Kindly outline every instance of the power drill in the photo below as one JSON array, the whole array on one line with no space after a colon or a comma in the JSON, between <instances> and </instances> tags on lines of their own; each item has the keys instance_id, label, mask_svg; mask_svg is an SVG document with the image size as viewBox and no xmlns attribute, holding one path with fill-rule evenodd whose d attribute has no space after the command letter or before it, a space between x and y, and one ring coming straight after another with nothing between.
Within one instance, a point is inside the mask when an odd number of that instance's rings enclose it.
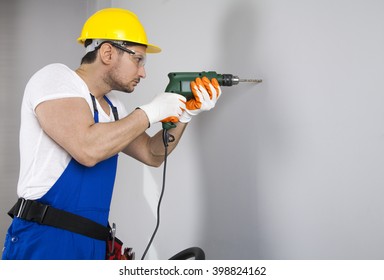
<instances>
[{"instance_id":1,"label":"power drill","mask_svg":"<svg viewBox=\"0 0 384 280\"><path fill-rule=\"evenodd\" d=\"M188 100L193 98L193 94L190 88L190 82L195 80L195 78L199 77L201 78L205 76L209 79L216 78L221 86L231 86L239 84L241 82L245 82L260 83L263 81L260 79L241 79L237 76L230 74L219 74L213 71L207 71L209 72L202 71L204 72L172 72L168 74L169 79L169 83L167 86L165 91L168 92L177 93L183 95ZM172 122L163 122L163 129L168 130L177 126Z\"/></svg>"}]
</instances>

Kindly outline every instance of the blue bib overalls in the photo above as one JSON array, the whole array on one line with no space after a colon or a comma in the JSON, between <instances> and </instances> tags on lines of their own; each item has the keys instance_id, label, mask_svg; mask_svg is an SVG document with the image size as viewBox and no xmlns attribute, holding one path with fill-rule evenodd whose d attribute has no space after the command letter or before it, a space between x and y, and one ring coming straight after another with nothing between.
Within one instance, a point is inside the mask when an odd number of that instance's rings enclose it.
<instances>
[{"instance_id":1,"label":"blue bib overalls","mask_svg":"<svg viewBox=\"0 0 384 280\"><path fill-rule=\"evenodd\" d=\"M105 226L108 226L108 218L116 172L118 155L114 155L92 167L87 167L79 164L76 160L72 159L60 177L47 193L42 197L38 201L56 208L63 210L85 217ZM2 259L67 259L105 259L106 253L106 241L94 239L86 236L50 226L42 225L15 217L12 222L7 234ZM109 100L105 97L115 115L115 120L118 119L116 109ZM95 124L99 122L97 109L94 102L94 116Z\"/></svg>"}]
</instances>

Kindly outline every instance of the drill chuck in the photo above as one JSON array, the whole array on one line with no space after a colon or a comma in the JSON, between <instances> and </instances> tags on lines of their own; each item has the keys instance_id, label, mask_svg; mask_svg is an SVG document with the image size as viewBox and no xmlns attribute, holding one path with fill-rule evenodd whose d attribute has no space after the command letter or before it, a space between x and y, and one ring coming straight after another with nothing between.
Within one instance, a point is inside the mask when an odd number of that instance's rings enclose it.
<instances>
[{"instance_id":1,"label":"drill chuck","mask_svg":"<svg viewBox=\"0 0 384 280\"><path fill-rule=\"evenodd\" d=\"M236 85L238 84L240 79L238 77L231 74L221 74L221 79L218 80L220 85L223 86L229 86Z\"/></svg>"}]
</instances>

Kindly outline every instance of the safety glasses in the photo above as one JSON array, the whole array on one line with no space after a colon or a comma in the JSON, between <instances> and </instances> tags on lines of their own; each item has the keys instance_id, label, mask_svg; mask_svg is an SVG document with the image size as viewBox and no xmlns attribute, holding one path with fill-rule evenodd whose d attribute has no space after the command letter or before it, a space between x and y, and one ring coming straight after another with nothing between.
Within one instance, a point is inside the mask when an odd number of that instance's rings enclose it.
<instances>
[{"instance_id":1,"label":"safety glasses","mask_svg":"<svg viewBox=\"0 0 384 280\"><path fill-rule=\"evenodd\" d=\"M138 53L132 50L125 47L124 48L124 43L120 44L112 41L106 41L109 43L113 46L123 51L128 53L130 55L131 59L137 66L138 67L144 67L144 66L146 62L146 55Z\"/></svg>"}]
</instances>

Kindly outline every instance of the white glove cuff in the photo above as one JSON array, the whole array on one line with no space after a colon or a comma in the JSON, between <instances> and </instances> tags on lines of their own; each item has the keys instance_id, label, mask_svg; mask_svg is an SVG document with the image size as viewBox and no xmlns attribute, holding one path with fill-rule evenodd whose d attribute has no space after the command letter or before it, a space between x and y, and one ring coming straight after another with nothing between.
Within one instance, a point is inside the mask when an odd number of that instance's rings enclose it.
<instances>
[{"instance_id":1,"label":"white glove cuff","mask_svg":"<svg viewBox=\"0 0 384 280\"><path fill-rule=\"evenodd\" d=\"M183 110L183 112L179 119L179 122L184 123L189 123L191 121L192 117L188 112L186 109L184 112Z\"/></svg>"},{"instance_id":2,"label":"white glove cuff","mask_svg":"<svg viewBox=\"0 0 384 280\"><path fill-rule=\"evenodd\" d=\"M148 119L149 124L148 128L149 127L154 123L158 121L155 120L155 114L152 112L154 112L152 104L147 104L137 107L140 109L144 111Z\"/></svg>"}]
</instances>

